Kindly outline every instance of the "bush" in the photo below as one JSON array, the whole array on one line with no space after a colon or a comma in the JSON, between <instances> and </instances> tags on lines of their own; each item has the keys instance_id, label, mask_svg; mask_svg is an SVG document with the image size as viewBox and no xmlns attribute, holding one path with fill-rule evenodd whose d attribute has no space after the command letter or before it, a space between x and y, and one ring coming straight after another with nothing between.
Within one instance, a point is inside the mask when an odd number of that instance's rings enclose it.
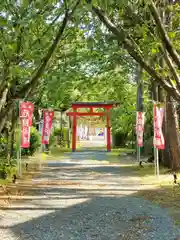
<instances>
[{"instance_id":1,"label":"bush","mask_svg":"<svg viewBox=\"0 0 180 240\"><path fill-rule=\"evenodd\" d=\"M65 147L66 143L68 139L67 138L68 129L66 128L55 128L54 131L51 136L50 141L50 145L55 144Z\"/></svg>"},{"instance_id":2,"label":"bush","mask_svg":"<svg viewBox=\"0 0 180 240\"><path fill-rule=\"evenodd\" d=\"M5 137L1 136L0 139L0 156L2 157L3 155L3 158L6 154L7 150L7 139Z\"/></svg>"},{"instance_id":3,"label":"bush","mask_svg":"<svg viewBox=\"0 0 180 240\"><path fill-rule=\"evenodd\" d=\"M122 147L126 146L126 144L128 140L128 135L129 134L125 133L118 131L119 132L115 132L113 135L113 143L114 147Z\"/></svg>"},{"instance_id":4,"label":"bush","mask_svg":"<svg viewBox=\"0 0 180 240\"><path fill-rule=\"evenodd\" d=\"M145 156L153 155L153 150L154 152L153 148L154 150L153 143L153 137L152 136L150 137L149 138L144 140L143 153Z\"/></svg>"},{"instance_id":5,"label":"bush","mask_svg":"<svg viewBox=\"0 0 180 240\"><path fill-rule=\"evenodd\" d=\"M35 127L31 127L30 138L30 147L26 149L22 149L22 155L27 156L31 156L37 151L41 144L41 138L40 134Z\"/></svg>"},{"instance_id":6,"label":"bush","mask_svg":"<svg viewBox=\"0 0 180 240\"><path fill-rule=\"evenodd\" d=\"M4 162L1 162L0 165L0 178L3 179L12 178L14 174L17 175L17 169L16 165L9 164Z\"/></svg>"}]
</instances>

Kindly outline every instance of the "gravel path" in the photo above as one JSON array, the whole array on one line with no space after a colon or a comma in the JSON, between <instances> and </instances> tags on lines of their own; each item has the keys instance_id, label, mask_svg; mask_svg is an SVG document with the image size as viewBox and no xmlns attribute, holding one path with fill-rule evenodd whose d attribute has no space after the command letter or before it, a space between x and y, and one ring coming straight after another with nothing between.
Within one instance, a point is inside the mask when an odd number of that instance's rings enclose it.
<instances>
[{"instance_id":1,"label":"gravel path","mask_svg":"<svg viewBox=\"0 0 180 240\"><path fill-rule=\"evenodd\" d=\"M127 240L131 239L136 240L173 240L180 235L180 230L175 227L172 221L168 216L166 210L160 208L147 201L132 196L132 194L143 188L136 177L129 177L130 173L122 167L118 165L111 165L101 161L109 158L104 152L94 153L84 153L66 154L65 161L49 162L49 166L43 169L41 176L33 180L35 194L32 196L24 196L23 202L19 201L14 201L9 208L0 210L0 239L7 240L107 240Z\"/></svg>"}]
</instances>

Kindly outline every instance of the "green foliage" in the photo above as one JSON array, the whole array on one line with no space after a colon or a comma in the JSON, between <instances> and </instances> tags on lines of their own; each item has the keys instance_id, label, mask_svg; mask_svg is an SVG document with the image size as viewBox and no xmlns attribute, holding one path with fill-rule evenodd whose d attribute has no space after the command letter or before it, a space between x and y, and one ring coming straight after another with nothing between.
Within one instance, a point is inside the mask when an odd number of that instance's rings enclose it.
<instances>
[{"instance_id":1,"label":"green foliage","mask_svg":"<svg viewBox=\"0 0 180 240\"><path fill-rule=\"evenodd\" d=\"M2 179L6 179L7 177L6 166L3 161L2 163L1 161L0 168L0 178Z\"/></svg>"},{"instance_id":2,"label":"green foliage","mask_svg":"<svg viewBox=\"0 0 180 240\"><path fill-rule=\"evenodd\" d=\"M6 163L7 162L1 161L0 164L0 179L12 179L12 178L14 174L17 175L17 167L15 165Z\"/></svg>"},{"instance_id":3,"label":"green foliage","mask_svg":"<svg viewBox=\"0 0 180 240\"><path fill-rule=\"evenodd\" d=\"M128 138L127 132L119 132L121 131L114 133L113 136L113 144L115 148L120 147L124 147L126 145Z\"/></svg>"},{"instance_id":4,"label":"green foliage","mask_svg":"<svg viewBox=\"0 0 180 240\"><path fill-rule=\"evenodd\" d=\"M7 139L2 135L0 138L0 157L4 157L6 155L7 149Z\"/></svg>"},{"instance_id":5,"label":"green foliage","mask_svg":"<svg viewBox=\"0 0 180 240\"><path fill-rule=\"evenodd\" d=\"M35 87L45 85L47 72L53 70L53 64L60 65L61 53L61 49L65 44L66 40L65 36L69 36L68 39L72 39L72 34L76 33L75 29L81 15L77 13L76 17L72 18L79 6L79 1L68 0L68 3L64 2L50 1L26 1L26 4L22 1L15 3L3 1L0 4L0 29L0 69L1 73L0 84L0 93L1 97L0 112L1 116L0 123L0 134L6 124L6 120L10 119L15 100L17 98L39 101L41 89ZM49 70L45 67L49 66Z\"/></svg>"},{"instance_id":6,"label":"green foliage","mask_svg":"<svg viewBox=\"0 0 180 240\"><path fill-rule=\"evenodd\" d=\"M68 129L66 128L55 128L52 134L51 135L50 142L50 146L54 145L58 145L62 147L65 147L67 143L68 138L67 140Z\"/></svg>"},{"instance_id":7,"label":"green foliage","mask_svg":"<svg viewBox=\"0 0 180 240\"><path fill-rule=\"evenodd\" d=\"M180 16L180 8L178 3L164 2L164 4L155 4L154 1L143 1L139 0L135 1L106 1L106 5L102 0L98 1L93 1L88 5L106 28L106 31L101 27L101 34L106 35L108 31L114 35L114 39L118 41L119 46L127 50L127 51L150 76L155 82L163 88L173 97L177 100L180 101L179 78L179 68L180 62L179 51L180 47L179 42L179 27L177 26ZM170 24L172 20L174 24ZM161 67L163 62L163 68Z\"/></svg>"},{"instance_id":8,"label":"green foliage","mask_svg":"<svg viewBox=\"0 0 180 240\"><path fill-rule=\"evenodd\" d=\"M91 13L92 9L85 4L80 5L74 15L71 21L66 27L62 38L52 55L47 68L40 72L37 79L32 82L32 78L39 68L43 65L45 57L59 28L63 18L65 9L64 2L57 4L53 1L30 1L22 1L21 3L8 5L4 2L0 3L0 11L4 13L0 17L0 28L1 26L0 39L1 44L0 51L0 67L3 73L0 82L2 83L0 90L1 96L7 84L9 88L6 101L0 112L3 116L5 109L11 99L17 96L34 101L36 109L43 108L57 108L62 110L63 112L69 109L73 101L116 101L120 103L120 106L112 110L111 124L113 133L116 137L117 145L124 145L132 140L136 116L136 83L134 79L136 65L133 59L128 55L122 40L115 36L102 25L98 21L96 16ZM132 48L146 61L152 65L153 60L155 72L164 77L171 76L168 65L161 68L156 60L158 56L162 54L160 50L161 42L156 29L147 3L144 7L141 0L133 1L124 0L119 2L115 1L95 1L92 3L100 7L105 10L109 19L112 19L119 29L123 29L125 36L132 44ZM167 32L174 45L179 50L179 31L177 31L179 20L180 12L178 4L174 4L171 8L172 13L172 30L167 26ZM50 138L50 146L54 144L56 138L59 145L63 146L67 140L67 130L63 127L63 132L59 129L55 129ZM32 155L36 151L40 144L40 137L35 130L31 134L31 147L21 152L26 155ZM148 140L152 135L150 126L152 125L151 121L152 115L147 116L147 134L144 140ZM148 105L148 93L145 86L144 91L145 108ZM148 85L150 81L149 75L143 74L143 82ZM75 1L66 1L70 10ZM27 92L27 86L30 86Z\"/></svg>"}]
</instances>

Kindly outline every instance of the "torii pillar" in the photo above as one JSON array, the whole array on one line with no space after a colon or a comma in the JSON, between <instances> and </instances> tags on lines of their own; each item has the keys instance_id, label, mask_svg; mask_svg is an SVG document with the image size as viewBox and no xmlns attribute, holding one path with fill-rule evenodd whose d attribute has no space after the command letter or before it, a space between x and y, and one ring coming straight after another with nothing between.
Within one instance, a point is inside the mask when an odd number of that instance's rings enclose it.
<instances>
[{"instance_id":1,"label":"torii pillar","mask_svg":"<svg viewBox=\"0 0 180 240\"><path fill-rule=\"evenodd\" d=\"M75 114L77 110L78 109L74 107L73 110L74 115L73 118L72 131L73 129L72 133L73 131L72 138L72 151L75 152L76 150L76 142L77 128L77 119Z\"/></svg>"},{"instance_id":2,"label":"torii pillar","mask_svg":"<svg viewBox=\"0 0 180 240\"><path fill-rule=\"evenodd\" d=\"M107 151L110 152L111 150L111 135L110 116L110 111L112 107L119 105L118 103L114 104L115 103L95 102L91 102L87 103L81 102L75 102L77 103L73 103L72 106L73 112L68 112L67 115L73 117L72 126L73 133L72 138L72 151L75 152L76 150L76 144L77 126L77 117L84 116L106 116L106 120L107 124L106 123L107 133ZM89 112L80 112L76 111L80 108L88 108L89 110ZM95 113L94 108L103 108L106 110L102 112L96 112Z\"/></svg>"},{"instance_id":3,"label":"torii pillar","mask_svg":"<svg viewBox=\"0 0 180 240\"><path fill-rule=\"evenodd\" d=\"M111 133L110 118L110 108L107 108L106 111L107 114L106 117L107 126L106 124L107 132L107 151L110 152L111 150Z\"/></svg>"}]
</instances>

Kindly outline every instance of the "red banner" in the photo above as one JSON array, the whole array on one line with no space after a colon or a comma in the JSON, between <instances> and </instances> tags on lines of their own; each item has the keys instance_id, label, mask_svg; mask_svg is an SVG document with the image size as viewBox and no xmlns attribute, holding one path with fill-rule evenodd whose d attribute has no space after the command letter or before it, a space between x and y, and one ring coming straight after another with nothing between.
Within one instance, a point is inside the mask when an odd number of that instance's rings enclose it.
<instances>
[{"instance_id":1,"label":"red banner","mask_svg":"<svg viewBox=\"0 0 180 240\"><path fill-rule=\"evenodd\" d=\"M53 111L49 111L47 110L43 112L43 122L42 137L42 144L49 144L49 139L51 131L52 125L52 121L54 116L54 112Z\"/></svg>"},{"instance_id":2,"label":"red banner","mask_svg":"<svg viewBox=\"0 0 180 240\"><path fill-rule=\"evenodd\" d=\"M136 119L136 127L137 141L137 145L140 147L144 146L143 145L143 140L144 124L144 113L142 112L137 112Z\"/></svg>"},{"instance_id":3,"label":"red banner","mask_svg":"<svg viewBox=\"0 0 180 240\"><path fill-rule=\"evenodd\" d=\"M32 124L32 119L34 108L34 107L33 103L29 102L21 102L20 105L20 111L21 129L21 147L24 148L28 148L30 145L30 127Z\"/></svg>"},{"instance_id":4,"label":"red banner","mask_svg":"<svg viewBox=\"0 0 180 240\"><path fill-rule=\"evenodd\" d=\"M165 148L165 144L164 137L162 131L162 126L164 114L164 109L162 108L158 108L155 104L154 106L154 146L158 149L163 149Z\"/></svg>"}]
</instances>

